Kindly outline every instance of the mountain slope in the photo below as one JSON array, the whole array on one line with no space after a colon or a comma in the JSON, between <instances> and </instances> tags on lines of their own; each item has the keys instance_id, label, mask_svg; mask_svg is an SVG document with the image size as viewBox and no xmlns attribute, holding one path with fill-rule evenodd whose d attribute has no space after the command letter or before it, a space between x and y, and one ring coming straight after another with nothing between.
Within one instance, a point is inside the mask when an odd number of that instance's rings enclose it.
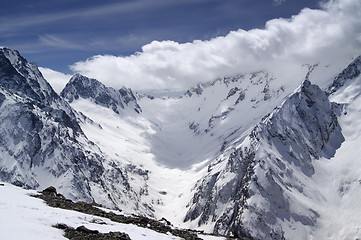
<instances>
[{"instance_id":1,"label":"mountain slope","mask_svg":"<svg viewBox=\"0 0 361 240\"><path fill-rule=\"evenodd\" d=\"M147 171L131 164L116 164L103 153L93 142L89 141L79 125L78 113L73 110L70 105L55 93L34 65L30 64L20 56L18 52L7 49L1 49L0 53L2 69L0 83L1 87L0 92L0 179L26 188L39 189L52 185L56 187L66 196L74 200L95 201L110 207L127 206L134 211L140 211L152 215L150 208L146 204L138 205L139 198L146 189Z\"/></svg>"},{"instance_id":2,"label":"mountain slope","mask_svg":"<svg viewBox=\"0 0 361 240\"><path fill-rule=\"evenodd\" d=\"M360 91L360 64L358 58L337 76L327 94L306 80L301 88L261 122L242 143L227 151L211 164L206 175L198 183L194 189L194 195L189 204L190 209L184 221L193 221L204 228L208 225L217 232L233 234L237 236L250 235L257 239L304 239L312 237L319 239L332 238L340 239L357 238L359 225L357 200L360 196L359 177L361 166L356 159L359 152L355 141L359 136L358 127L351 127L350 122L356 123L360 113L358 108ZM345 224L335 219L336 215L354 219L353 224ZM342 104L330 103L327 96L332 92L331 99ZM343 207L339 210L332 209L339 209L337 204ZM351 174L344 178L346 172Z\"/></svg>"},{"instance_id":3,"label":"mountain slope","mask_svg":"<svg viewBox=\"0 0 361 240\"><path fill-rule=\"evenodd\" d=\"M185 220L197 220L199 225L214 222L214 231L224 233L232 233L237 236L241 236L246 233L260 239L282 239L284 231L288 232L292 230L279 227L283 224L281 219L287 219L288 224L314 225L318 214L300 205L297 210L293 209L292 202L297 202L288 191L293 190L302 191L303 179L314 175L312 159L319 158L325 155L330 155L338 146L326 146L333 136L336 142L341 139L340 128L334 111L335 107L328 100L327 96L317 87L306 80L300 91L294 94L259 124L243 142L233 150L221 157L209 167L207 175L198 184Z\"/></svg>"}]
</instances>

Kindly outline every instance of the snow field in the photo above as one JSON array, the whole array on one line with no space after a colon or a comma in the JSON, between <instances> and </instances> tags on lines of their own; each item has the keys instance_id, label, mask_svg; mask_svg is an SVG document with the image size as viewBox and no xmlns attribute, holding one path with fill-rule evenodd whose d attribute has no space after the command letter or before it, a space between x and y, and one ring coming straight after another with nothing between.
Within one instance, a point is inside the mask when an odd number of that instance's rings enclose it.
<instances>
[{"instance_id":1,"label":"snow field","mask_svg":"<svg viewBox=\"0 0 361 240\"><path fill-rule=\"evenodd\" d=\"M63 235L63 231L52 227L54 224L63 223L74 228L84 225L87 229L97 230L102 233L114 232L118 231L127 233L131 239L138 240L146 240L153 239L166 240L171 239L175 240L181 238L168 234L162 234L149 229L142 228L132 224L123 224L111 221L111 220L74 211L49 207L40 199L29 196L29 195L38 193L33 190L25 190L10 184L4 184L4 186L0 186L0 225L1 239L11 240L32 239L44 239L61 240L66 239ZM200 235L201 238L208 240L219 239L224 239L217 237Z\"/></svg>"}]
</instances>

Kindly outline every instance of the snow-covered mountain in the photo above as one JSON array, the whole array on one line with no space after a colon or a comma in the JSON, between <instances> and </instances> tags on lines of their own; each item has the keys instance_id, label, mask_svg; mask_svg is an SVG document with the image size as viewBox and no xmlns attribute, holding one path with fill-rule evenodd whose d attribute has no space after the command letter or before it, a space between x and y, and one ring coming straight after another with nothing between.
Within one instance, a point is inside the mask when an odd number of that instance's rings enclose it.
<instances>
[{"instance_id":1,"label":"snow-covered mountain","mask_svg":"<svg viewBox=\"0 0 361 240\"><path fill-rule=\"evenodd\" d=\"M260 121L247 137L233 144L208 167L208 171L198 182L194 189L194 194L188 205L189 209L185 221L192 221L201 226L208 226L216 232L224 234L232 233L236 236L251 236L257 239L354 239L360 236L359 227L361 223L358 217L361 210L357 202L361 192L360 178L361 166L356 154L360 154L357 140L360 134L356 118L359 118L360 72L361 66L359 57L337 76L326 92L311 83L306 79L300 88ZM353 219L352 223L344 224L338 219Z\"/></svg>"},{"instance_id":2,"label":"snow-covered mountain","mask_svg":"<svg viewBox=\"0 0 361 240\"><path fill-rule=\"evenodd\" d=\"M125 87L118 90L106 86L98 81L78 74L72 77L60 96L55 93L34 64L30 64L15 51L4 48L0 52L0 115L1 119L0 160L0 180L29 188L40 189L53 185L64 195L74 200L94 201L109 207L122 209L126 212L158 218L165 217L175 225L228 235L251 237L257 239L353 239L361 236L359 214L361 210L357 201L361 196L360 180L361 164L357 160L360 155L358 141L361 134L359 98L361 91L361 61L358 57L347 67L340 71L328 65L323 69L322 64L306 65L295 75L280 76L271 72L262 71L217 79L189 89L180 97L154 97L135 93ZM345 223L340 219L351 219L352 223Z\"/></svg>"},{"instance_id":3,"label":"snow-covered mountain","mask_svg":"<svg viewBox=\"0 0 361 240\"><path fill-rule=\"evenodd\" d=\"M0 176L1 180L12 183L16 185L34 189L41 189L51 185L57 187L65 196L75 200L95 201L114 208L120 206L122 202L127 202L130 209L140 209L149 215L153 214L145 204L139 206L139 196L148 188L145 182L148 177L147 171L135 165L115 163L103 153L101 149L87 138L80 126L81 121L76 116L83 117L83 121L91 121L73 110L65 100L57 95L43 77L34 64L30 64L15 51L3 48L0 52L1 62L0 117L1 121L0 136ZM132 173L132 178L128 178L128 173ZM131 181L137 182L133 187Z\"/></svg>"},{"instance_id":4,"label":"snow-covered mountain","mask_svg":"<svg viewBox=\"0 0 361 240\"><path fill-rule=\"evenodd\" d=\"M306 80L298 92L289 97L281 106L266 116L238 146L234 145L209 166L208 172L197 185L185 221L196 220L199 225L206 224L213 222L215 231L222 233L232 233L237 236L248 234L260 239L281 239L285 233L288 240L294 237L286 235L299 223L306 226L314 227L318 214L317 212L298 202L298 198L293 196L292 191L298 191L302 192L306 184L304 178L313 176L315 172L312 161L324 156L330 158L338 147L343 139L336 115L338 109L336 105L330 103L325 93L315 85ZM297 206L295 210L293 204Z\"/></svg>"}]
</instances>

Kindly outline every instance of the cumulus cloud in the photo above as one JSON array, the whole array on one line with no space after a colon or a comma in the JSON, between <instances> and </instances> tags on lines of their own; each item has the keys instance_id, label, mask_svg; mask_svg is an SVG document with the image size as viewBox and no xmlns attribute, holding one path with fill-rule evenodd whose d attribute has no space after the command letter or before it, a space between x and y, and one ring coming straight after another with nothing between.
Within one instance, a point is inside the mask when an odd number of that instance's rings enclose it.
<instances>
[{"instance_id":1,"label":"cumulus cloud","mask_svg":"<svg viewBox=\"0 0 361 240\"><path fill-rule=\"evenodd\" d=\"M60 94L60 93L63 89L72 76L70 75L64 74L60 72L58 72L48 68L39 67L39 69L44 77L50 84L53 87L54 91Z\"/></svg>"},{"instance_id":2,"label":"cumulus cloud","mask_svg":"<svg viewBox=\"0 0 361 240\"><path fill-rule=\"evenodd\" d=\"M218 77L227 76L261 70L267 70L279 74L285 74L306 63L323 62L327 65L331 59L344 59L361 54L361 0L332 0L321 5L321 10L304 9L298 14L289 19L275 19L268 21L263 29L255 29L247 31L240 29L223 36L204 41L199 40L189 43L179 43L172 41L154 41L142 47L142 51L129 56L124 57L105 55L97 55L82 62L78 62L71 66L72 70L101 81L106 85L118 88L124 85L137 90L146 90L163 89L182 90L203 81L209 81Z\"/></svg>"}]
</instances>

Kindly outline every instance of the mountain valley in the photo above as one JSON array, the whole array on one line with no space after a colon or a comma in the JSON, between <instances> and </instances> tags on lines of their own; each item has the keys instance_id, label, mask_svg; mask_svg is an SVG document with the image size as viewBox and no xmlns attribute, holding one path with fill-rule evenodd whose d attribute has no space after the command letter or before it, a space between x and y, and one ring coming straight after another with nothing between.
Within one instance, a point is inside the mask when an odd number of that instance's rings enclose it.
<instances>
[{"instance_id":1,"label":"mountain valley","mask_svg":"<svg viewBox=\"0 0 361 240\"><path fill-rule=\"evenodd\" d=\"M361 197L361 150L359 146L361 135L361 56L344 64L344 69L323 64L305 65L296 74L284 76L266 70L216 79L188 89L181 95L156 97L146 93L139 93L125 86L120 89L111 88L96 80L77 74L71 78L60 94L56 93L34 63L30 63L15 50L0 48L0 181L28 189L41 190L53 185L63 196L74 201L93 202L129 215L133 214L156 219L166 218L176 227L199 230L226 236L255 239L361 239L361 208L357 202Z\"/></svg>"}]
</instances>

